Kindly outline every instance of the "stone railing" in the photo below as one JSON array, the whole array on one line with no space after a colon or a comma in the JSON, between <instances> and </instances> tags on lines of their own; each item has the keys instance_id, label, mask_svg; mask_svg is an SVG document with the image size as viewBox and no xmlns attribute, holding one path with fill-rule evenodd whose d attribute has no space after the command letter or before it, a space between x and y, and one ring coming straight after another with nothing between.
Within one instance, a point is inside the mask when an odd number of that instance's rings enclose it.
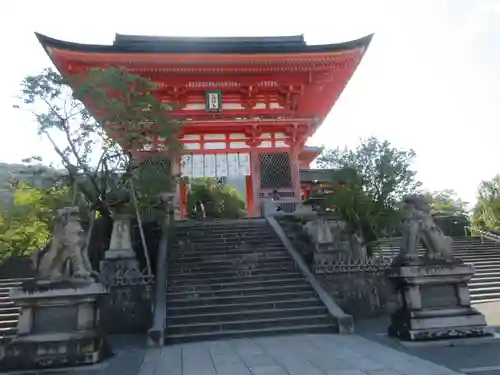
<instances>
[{"instance_id":1,"label":"stone railing","mask_svg":"<svg viewBox=\"0 0 500 375\"><path fill-rule=\"evenodd\" d=\"M167 198L166 207L166 215L162 223L161 239L158 250L156 269L156 284L153 313L152 325L148 332L148 346L155 346L159 347L165 345L165 333L167 326L167 300L168 278L168 266L167 262L168 256L170 228L173 221L173 216L174 212L171 198Z\"/></svg>"},{"instance_id":2,"label":"stone railing","mask_svg":"<svg viewBox=\"0 0 500 375\"><path fill-rule=\"evenodd\" d=\"M337 304L330 293L326 290L317 279L295 247L285 233L279 222L276 220L275 215L266 215L266 220L272 228L290 254L296 265L302 272L305 278L310 284L319 298L325 306L337 325L338 333L350 333L354 332L354 323L352 315L346 314Z\"/></svg>"},{"instance_id":3,"label":"stone railing","mask_svg":"<svg viewBox=\"0 0 500 375\"><path fill-rule=\"evenodd\" d=\"M392 265L393 258L389 256L374 256L370 257L366 257L362 259L350 258L323 258L320 263L314 265L314 274L320 274L342 273L351 272L376 272L383 271Z\"/></svg>"},{"instance_id":4,"label":"stone railing","mask_svg":"<svg viewBox=\"0 0 500 375\"><path fill-rule=\"evenodd\" d=\"M500 244L500 236L494 233L488 231L484 231L479 229L473 228L469 226L464 226L464 230L467 235L467 231L468 229L471 234L473 233L477 233L480 235L482 242L485 238L487 239L495 242L499 242Z\"/></svg>"}]
</instances>

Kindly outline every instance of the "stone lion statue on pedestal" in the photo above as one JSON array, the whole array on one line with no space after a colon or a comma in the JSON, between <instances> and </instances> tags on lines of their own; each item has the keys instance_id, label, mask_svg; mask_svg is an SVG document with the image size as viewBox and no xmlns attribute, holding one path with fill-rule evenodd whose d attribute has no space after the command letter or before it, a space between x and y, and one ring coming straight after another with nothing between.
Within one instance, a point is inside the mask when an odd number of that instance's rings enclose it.
<instances>
[{"instance_id":1,"label":"stone lion statue on pedestal","mask_svg":"<svg viewBox=\"0 0 500 375\"><path fill-rule=\"evenodd\" d=\"M56 216L56 222L49 245L43 251L36 255L36 267L38 279L52 280L65 278L82 279L91 279L93 273L85 246L86 241L85 234L80 222L78 207L68 207L57 210ZM70 270L68 272L68 265Z\"/></svg>"},{"instance_id":2,"label":"stone lion statue on pedestal","mask_svg":"<svg viewBox=\"0 0 500 375\"><path fill-rule=\"evenodd\" d=\"M403 210L404 214L401 224L403 235L400 253L398 258L411 262L418 261L418 246L421 240L426 248L425 259L430 260L442 260L451 261L453 258L451 237L445 236L439 227L435 224L431 214L431 207L425 196L414 194L403 199L404 206Z\"/></svg>"}]
</instances>

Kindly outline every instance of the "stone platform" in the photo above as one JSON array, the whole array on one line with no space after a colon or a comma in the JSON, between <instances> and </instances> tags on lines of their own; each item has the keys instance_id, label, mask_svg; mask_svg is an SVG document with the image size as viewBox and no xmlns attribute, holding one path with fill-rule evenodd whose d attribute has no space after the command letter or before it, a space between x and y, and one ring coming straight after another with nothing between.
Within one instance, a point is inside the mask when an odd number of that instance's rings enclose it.
<instances>
[{"instance_id":1,"label":"stone platform","mask_svg":"<svg viewBox=\"0 0 500 375\"><path fill-rule=\"evenodd\" d=\"M485 317L471 306L468 283L474 272L474 266L459 261L429 263L420 259L422 264L394 266L387 270L387 275L395 287L399 301L399 309L392 314L391 324L389 328L389 335L411 341L491 336L491 330L487 327Z\"/></svg>"},{"instance_id":2,"label":"stone platform","mask_svg":"<svg viewBox=\"0 0 500 375\"><path fill-rule=\"evenodd\" d=\"M102 285L91 280L59 280L41 281L26 281L21 287L13 288L10 293L10 297L21 308L16 337L6 344L4 356L0 361L0 367L14 370L67 366L96 363L103 359L109 352L106 337L100 327L99 320L98 299L106 293Z\"/></svg>"}]
</instances>

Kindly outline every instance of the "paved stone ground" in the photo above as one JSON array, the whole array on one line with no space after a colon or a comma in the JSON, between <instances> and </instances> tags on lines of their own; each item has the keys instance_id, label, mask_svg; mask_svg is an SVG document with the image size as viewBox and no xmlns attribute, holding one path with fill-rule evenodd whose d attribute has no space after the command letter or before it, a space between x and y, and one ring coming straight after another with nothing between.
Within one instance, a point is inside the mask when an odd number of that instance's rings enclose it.
<instances>
[{"instance_id":1,"label":"paved stone ground","mask_svg":"<svg viewBox=\"0 0 500 375\"><path fill-rule=\"evenodd\" d=\"M496 302L491 302L478 304L474 305L474 307L484 314L488 323L488 325L500 326L500 301L494 301Z\"/></svg>"},{"instance_id":2,"label":"paved stone ground","mask_svg":"<svg viewBox=\"0 0 500 375\"><path fill-rule=\"evenodd\" d=\"M170 346L148 351L138 375L418 375L450 375L458 373L428 361L414 357L356 335L326 335L299 335L262 338L229 340Z\"/></svg>"},{"instance_id":3,"label":"paved stone ground","mask_svg":"<svg viewBox=\"0 0 500 375\"><path fill-rule=\"evenodd\" d=\"M117 354L103 363L92 366L39 372L38 374L104 375L453 375L458 373L447 368L369 340L358 335L347 335L300 335L228 340L176 345L153 349L145 348L145 337L114 337L112 341Z\"/></svg>"},{"instance_id":4,"label":"paved stone ground","mask_svg":"<svg viewBox=\"0 0 500 375\"><path fill-rule=\"evenodd\" d=\"M498 341L480 344L473 344L450 346L428 346L407 348L399 344L396 340L389 338L386 334L389 323L389 317L361 320L356 320L356 330L357 334L403 353L409 354L447 367L459 372L470 374L485 375L500 375L500 340Z\"/></svg>"}]
</instances>

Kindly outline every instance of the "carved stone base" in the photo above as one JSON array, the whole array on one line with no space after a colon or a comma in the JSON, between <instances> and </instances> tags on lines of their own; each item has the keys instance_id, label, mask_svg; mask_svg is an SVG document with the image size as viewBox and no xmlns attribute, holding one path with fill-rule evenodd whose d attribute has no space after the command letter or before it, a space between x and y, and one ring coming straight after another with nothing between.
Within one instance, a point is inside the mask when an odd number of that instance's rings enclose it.
<instances>
[{"instance_id":1,"label":"carved stone base","mask_svg":"<svg viewBox=\"0 0 500 375\"><path fill-rule=\"evenodd\" d=\"M474 272L474 266L455 261L454 263L448 263L394 267L388 270L387 275L395 287L398 295L399 309L391 316L391 324L389 328L389 335L406 340L428 340L450 338L472 337L487 336L492 334L488 328L484 316L470 306L470 296L467 284Z\"/></svg>"},{"instance_id":2,"label":"carved stone base","mask_svg":"<svg viewBox=\"0 0 500 375\"><path fill-rule=\"evenodd\" d=\"M5 369L27 369L88 364L93 364L101 360L110 352L106 337L100 328L99 313L97 306L97 300L106 292L103 286L90 280L86 281L61 280L48 282L38 281L25 283L22 287L11 289L11 297L21 309L18 325L18 336L5 346L5 355L0 362L0 368Z\"/></svg>"},{"instance_id":3,"label":"carved stone base","mask_svg":"<svg viewBox=\"0 0 500 375\"><path fill-rule=\"evenodd\" d=\"M101 262L101 268L100 273L101 281L108 289L108 295L101 301L102 320L102 324L107 333L130 333L145 332L150 328L152 320L152 293L154 282L154 277L145 275L140 271L138 262L135 258L108 259Z\"/></svg>"}]
</instances>

